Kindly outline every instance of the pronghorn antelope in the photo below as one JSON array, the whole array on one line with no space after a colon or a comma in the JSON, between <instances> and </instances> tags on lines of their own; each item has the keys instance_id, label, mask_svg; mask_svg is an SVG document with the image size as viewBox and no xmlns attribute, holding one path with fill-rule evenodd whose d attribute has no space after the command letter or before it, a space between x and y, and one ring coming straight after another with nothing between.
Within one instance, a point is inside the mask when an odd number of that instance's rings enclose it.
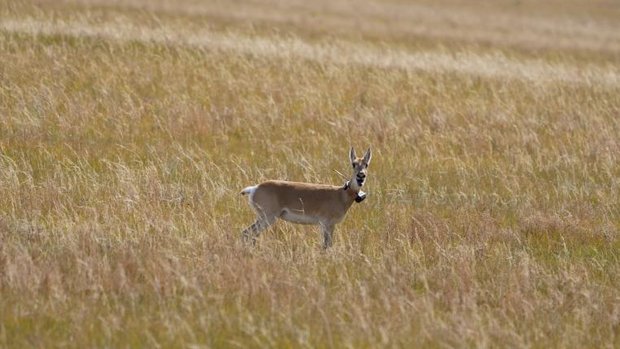
<instances>
[{"instance_id":1,"label":"pronghorn antelope","mask_svg":"<svg viewBox=\"0 0 620 349\"><path fill-rule=\"evenodd\" d=\"M248 195L250 204L258 216L256 221L242 232L244 241L250 240L254 243L259 234L270 226L279 218L293 223L319 225L322 231L324 240L323 247L328 249L332 244L334 226L342 220L354 201L359 203L365 199L366 195L361 189L366 179L368 167L372 157L370 147L362 158L356 157L355 151L352 147L349 154L353 172L353 177L342 186L338 186L293 182L272 180L253 186L247 187L241 191L241 195Z\"/></svg>"}]
</instances>

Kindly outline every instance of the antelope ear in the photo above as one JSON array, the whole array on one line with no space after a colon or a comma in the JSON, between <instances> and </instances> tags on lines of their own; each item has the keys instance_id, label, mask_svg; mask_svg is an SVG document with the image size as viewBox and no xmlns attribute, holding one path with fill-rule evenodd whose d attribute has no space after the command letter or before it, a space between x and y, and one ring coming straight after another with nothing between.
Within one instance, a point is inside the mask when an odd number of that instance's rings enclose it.
<instances>
[{"instance_id":1,"label":"antelope ear","mask_svg":"<svg viewBox=\"0 0 620 349\"><path fill-rule=\"evenodd\" d=\"M351 147L349 155L350 155L350 160L352 164L357 158L356 155L356 153L353 147Z\"/></svg>"},{"instance_id":2,"label":"antelope ear","mask_svg":"<svg viewBox=\"0 0 620 349\"><path fill-rule=\"evenodd\" d=\"M372 155L371 150L369 147L368 149L364 156L363 160L367 166L368 165L369 165L371 161Z\"/></svg>"}]
</instances>

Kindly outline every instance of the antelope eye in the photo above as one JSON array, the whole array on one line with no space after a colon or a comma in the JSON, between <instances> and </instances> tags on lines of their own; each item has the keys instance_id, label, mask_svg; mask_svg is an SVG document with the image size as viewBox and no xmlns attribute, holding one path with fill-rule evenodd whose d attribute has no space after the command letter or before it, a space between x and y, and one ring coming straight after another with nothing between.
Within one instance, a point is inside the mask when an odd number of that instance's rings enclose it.
<instances>
[{"instance_id":1,"label":"antelope eye","mask_svg":"<svg viewBox=\"0 0 620 349\"><path fill-rule=\"evenodd\" d=\"M355 164L352 164L352 168L355 168Z\"/></svg>"}]
</instances>

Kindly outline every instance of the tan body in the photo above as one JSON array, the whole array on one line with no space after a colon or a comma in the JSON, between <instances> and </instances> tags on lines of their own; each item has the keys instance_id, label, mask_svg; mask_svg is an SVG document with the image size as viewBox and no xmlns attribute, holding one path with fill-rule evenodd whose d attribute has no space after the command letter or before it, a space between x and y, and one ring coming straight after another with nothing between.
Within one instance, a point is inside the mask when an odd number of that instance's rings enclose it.
<instances>
[{"instance_id":1,"label":"tan body","mask_svg":"<svg viewBox=\"0 0 620 349\"><path fill-rule=\"evenodd\" d=\"M356 200L360 203L366 195L360 190L365 180L367 167L370 161L370 149L363 158L356 158L352 149L350 155L354 171L353 179L344 186L337 186L272 180L264 182L258 185L245 188L241 193L248 196L250 204L257 214L257 221L242 232L244 239L252 238L253 241L262 231L274 223L277 218L293 223L304 224L320 225L324 236L324 247L326 248L332 245L332 238L334 225L342 221L349 209Z\"/></svg>"}]
</instances>

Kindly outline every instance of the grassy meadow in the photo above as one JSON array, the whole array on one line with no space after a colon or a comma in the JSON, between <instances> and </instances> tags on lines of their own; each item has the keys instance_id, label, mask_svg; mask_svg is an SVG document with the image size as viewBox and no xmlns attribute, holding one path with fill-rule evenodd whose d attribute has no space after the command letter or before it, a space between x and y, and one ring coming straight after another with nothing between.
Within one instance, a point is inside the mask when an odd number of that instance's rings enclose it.
<instances>
[{"instance_id":1,"label":"grassy meadow","mask_svg":"<svg viewBox=\"0 0 620 349\"><path fill-rule=\"evenodd\" d=\"M237 1L103 0L26 1L0 0L0 348L102 347L257 348L523 348L620 348L620 5L612 1L593 0L507 1L241 0ZM280 222L262 235L254 248L242 245L239 234L255 218L240 189L270 178L341 185L349 173L348 147L374 149L364 203L354 205L336 231L334 247L324 253L318 228Z\"/></svg>"}]
</instances>

